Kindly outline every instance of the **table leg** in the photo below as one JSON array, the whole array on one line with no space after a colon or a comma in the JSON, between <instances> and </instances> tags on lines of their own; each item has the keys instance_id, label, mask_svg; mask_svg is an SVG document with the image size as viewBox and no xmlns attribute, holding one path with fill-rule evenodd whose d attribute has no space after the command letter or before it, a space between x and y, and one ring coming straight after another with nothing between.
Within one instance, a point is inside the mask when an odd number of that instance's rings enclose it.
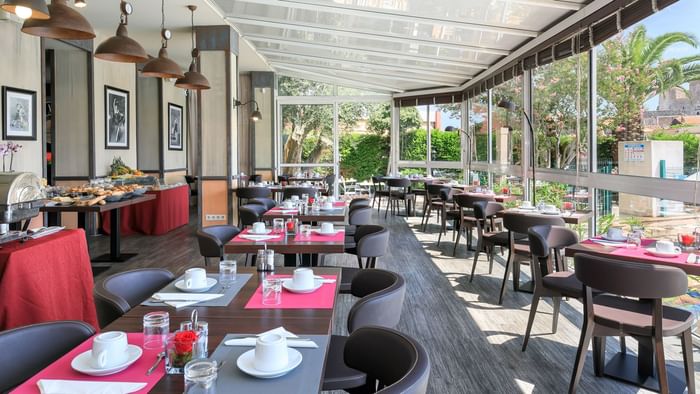
<instances>
[{"instance_id":1,"label":"table leg","mask_svg":"<svg viewBox=\"0 0 700 394\"><path fill-rule=\"evenodd\" d=\"M47 213L48 217L47 219L48 221L48 225L51 226L61 226L61 213L57 212L49 212Z\"/></svg>"},{"instance_id":2,"label":"table leg","mask_svg":"<svg viewBox=\"0 0 700 394\"><path fill-rule=\"evenodd\" d=\"M296 254L284 254L284 266L287 267L296 267L297 263L296 256Z\"/></svg>"},{"instance_id":3,"label":"table leg","mask_svg":"<svg viewBox=\"0 0 700 394\"><path fill-rule=\"evenodd\" d=\"M137 255L129 252L129 254L121 253L121 208L110 210L110 253L105 255L100 256L93 260L93 262L123 262Z\"/></svg>"},{"instance_id":4,"label":"table leg","mask_svg":"<svg viewBox=\"0 0 700 394\"><path fill-rule=\"evenodd\" d=\"M87 213L83 212L78 212L77 215L78 223L78 227L85 230L87 229L86 223L87 225Z\"/></svg>"}]
</instances>

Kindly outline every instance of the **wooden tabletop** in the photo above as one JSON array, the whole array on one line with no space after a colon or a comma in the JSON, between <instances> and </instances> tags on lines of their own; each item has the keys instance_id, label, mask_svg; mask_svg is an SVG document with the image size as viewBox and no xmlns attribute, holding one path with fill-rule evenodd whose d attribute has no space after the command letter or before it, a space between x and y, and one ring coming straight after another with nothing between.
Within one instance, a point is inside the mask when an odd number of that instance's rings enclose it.
<instances>
[{"instance_id":1,"label":"wooden tabletop","mask_svg":"<svg viewBox=\"0 0 700 394\"><path fill-rule=\"evenodd\" d=\"M679 259L670 259L666 260L658 258L646 257L646 254L627 256L623 254L618 254L612 255L618 248L595 243L579 243L565 249L565 256L572 257L578 253L585 253L602 257L606 257L621 260L641 263L665 265L679 268L691 275L700 275L700 264L692 264L686 262L686 258Z\"/></svg>"},{"instance_id":2,"label":"wooden tabletop","mask_svg":"<svg viewBox=\"0 0 700 394\"><path fill-rule=\"evenodd\" d=\"M562 214L558 216L563 219L565 223L570 224L579 224L586 223L593 216L592 211L577 211L570 214ZM505 211L525 215L545 215L535 210L530 211L528 210L524 210L513 208Z\"/></svg>"},{"instance_id":3,"label":"wooden tabletop","mask_svg":"<svg viewBox=\"0 0 700 394\"><path fill-rule=\"evenodd\" d=\"M344 253L345 249L345 244L344 240L334 241L312 241L296 240L294 236L290 235L285 237L278 241L271 240L260 241L246 240L245 242L241 241L230 241L223 247L226 254L254 254L265 245L279 254L323 254Z\"/></svg>"},{"instance_id":4,"label":"wooden tabletop","mask_svg":"<svg viewBox=\"0 0 700 394\"><path fill-rule=\"evenodd\" d=\"M170 328L171 332L179 328L180 322L189 320L193 309L197 309L200 320L209 322L209 351L210 355L228 333L243 334L260 333L281 326L298 335L331 335L333 318L338 296L336 292L334 309L244 309L245 305L261 283L261 276L255 268L239 267L237 272L254 274L227 307L187 307L177 310L166 305L159 307L137 306L106 327L101 331L112 331L141 332L143 324L142 319L146 313L154 311L167 311L170 316ZM150 393L182 393L184 386L183 375L166 375L154 388ZM339 284L341 272L339 268L316 268L313 273L321 275L336 275ZM278 268L274 274L291 274L294 270L290 268ZM218 268L209 267L206 271L217 274Z\"/></svg>"},{"instance_id":5,"label":"wooden tabletop","mask_svg":"<svg viewBox=\"0 0 700 394\"><path fill-rule=\"evenodd\" d=\"M302 176L300 177L290 177L289 176L288 181L293 182L320 182L324 181L325 177L306 176Z\"/></svg>"},{"instance_id":6,"label":"wooden tabletop","mask_svg":"<svg viewBox=\"0 0 700 394\"><path fill-rule=\"evenodd\" d=\"M493 197L496 201L501 203L508 202L512 202L517 200L521 197L514 195L492 194L472 192L467 192L462 194L467 194L471 196L484 197Z\"/></svg>"},{"instance_id":7,"label":"wooden tabletop","mask_svg":"<svg viewBox=\"0 0 700 394\"><path fill-rule=\"evenodd\" d=\"M336 209L325 211L311 212L303 214L285 214L278 210L269 210L263 214L263 219L267 221L277 218L290 218L292 217L297 218L302 222L344 222L346 217L347 210L347 206L336 207Z\"/></svg>"},{"instance_id":8,"label":"wooden tabletop","mask_svg":"<svg viewBox=\"0 0 700 394\"><path fill-rule=\"evenodd\" d=\"M150 193L114 202L108 202L104 205L97 204L90 206L84 206L70 205L66 206L60 205L45 206L41 208L42 212L58 213L65 212L98 212L100 213L109 211L127 206L133 205L156 199L156 194Z\"/></svg>"}]
</instances>

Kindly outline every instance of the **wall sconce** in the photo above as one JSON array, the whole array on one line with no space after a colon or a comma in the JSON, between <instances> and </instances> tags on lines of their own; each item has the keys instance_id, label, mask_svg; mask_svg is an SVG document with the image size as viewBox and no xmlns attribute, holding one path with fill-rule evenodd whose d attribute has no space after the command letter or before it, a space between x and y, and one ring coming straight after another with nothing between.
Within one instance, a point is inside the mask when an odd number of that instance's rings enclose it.
<instances>
[{"instance_id":1,"label":"wall sconce","mask_svg":"<svg viewBox=\"0 0 700 394\"><path fill-rule=\"evenodd\" d=\"M250 103L254 103L255 105L255 109L251 115L250 119L254 122L258 122L256 121L262 120L262 116L259 110L259 108L258 104L255 100L251 100L245 103L243 103L239 100L235 100L234 103L234 107L237 107L244 106Z\"/></svg>"}]
</instances>

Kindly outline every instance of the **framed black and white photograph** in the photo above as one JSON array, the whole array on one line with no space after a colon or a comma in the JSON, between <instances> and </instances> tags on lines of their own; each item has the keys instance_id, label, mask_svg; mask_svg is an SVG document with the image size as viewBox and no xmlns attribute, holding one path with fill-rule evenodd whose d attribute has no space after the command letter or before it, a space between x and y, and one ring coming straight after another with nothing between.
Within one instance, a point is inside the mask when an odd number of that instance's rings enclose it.
<instances>
[{"instance_id":1,"label":"framed black and white photograph","mask_svg":"<svg viewBox=\"0 0 700 394\"><path fill-rule=\"evenodd\" d=\"M168 103L168 150L183 150L183 115L182 117L183 107L172 103Z\"/></svg>"},{"instance_id":2,"label":"framed black and white photograph","mask_svg":"<svg viewBox=\"0 0 700 394\"><path fill-rule=\"evenodd\" d=\"M36 127L36 92L4 86L2 89L3 107L3 139L24 140L37 140Z\"/></svg>"},{"instance_id":3,"label":"framed black and white photograph","mask_svg":"<svg viewBox=\"0 0 700 394\"><path fill-rule=\"evenodd\" d=\"M129 92L105 85L105 149L129 149Z\"/></svg>"}]
</instances>

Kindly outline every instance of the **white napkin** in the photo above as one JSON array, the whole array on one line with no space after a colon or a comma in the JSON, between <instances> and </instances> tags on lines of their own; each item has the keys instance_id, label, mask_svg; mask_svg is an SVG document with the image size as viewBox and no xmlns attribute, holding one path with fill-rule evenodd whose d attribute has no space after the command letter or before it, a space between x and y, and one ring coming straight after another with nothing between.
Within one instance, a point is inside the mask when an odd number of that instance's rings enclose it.
<instances>
[{"instance_id":1,"label":"white napkin","mask_svg":"<svg viewBox=\"0 0 700 394\"><path fill-rule=\"evenodd\" d=\"M187 293L155 293L152 297L153 300L160 301L177 309L180 308L193 305L201 302L213 300L224 296L224 294L209 294Z\"/></svg>"},{"instance_id":2,"label":"white napkin","mask_svg":"<svg viewBox=\"0 0 700 394\"><path fill-rule=\"evenodd\" d=\"M42 394L124 394L136 392L144 388L146 383L109 382L102 381L98 382L88 381L62 380L42 379L37 382L39 389Z\"/></svg>"},{"instance_id":3,"label":"white napkin","mask_svg":"<svg viewBox=\"0 0 700 394\"><path fill-rule=\"evenodd\" d=\"M325 284L329 284L336 283L336 279L330 279L315 275L314 278L316 280L320 280L321 282ZM291 278L290 279L291 281Z\"/></svg>"},{"instance_id":4,"label":"white napkin","mask_svg":"<svg viewBox=\"0 0 700 394\"><path fill-rule=\"evenodd\" d=\"M277 235L258 235L248 234L239 235L240 238L256 241L263 240L267 240L274 239L278 237Z\"/></svg>"},{"instance_id":5,"label":"white napkin","mask_svg":"<svg viewBox=\"0 0 700 394\"><path fill-rule=\"evenodd\" d=\"M620 248L627 248L628 246L626 243L622 242L614 242L597 239L590 239L590 241L594 242L601 245L606 246Z\"/></svg>"},{"instance_id":6,"label":"white napkin","mask_svg":"<svg viewBox=\"0 0 700 394\"><path fill-rule=\"evenodd\" d=\"M287 338L287 347L308 348L318 348L318 346L315 342L307 340L295 340L298 336L290 332L283 327L279 327L259 334L258 335L244 338L231 339L224 342L225 345L230 346L255 346L257 338L258 337L269 334L276 334Z\"/></svg>"}]
</instances>

